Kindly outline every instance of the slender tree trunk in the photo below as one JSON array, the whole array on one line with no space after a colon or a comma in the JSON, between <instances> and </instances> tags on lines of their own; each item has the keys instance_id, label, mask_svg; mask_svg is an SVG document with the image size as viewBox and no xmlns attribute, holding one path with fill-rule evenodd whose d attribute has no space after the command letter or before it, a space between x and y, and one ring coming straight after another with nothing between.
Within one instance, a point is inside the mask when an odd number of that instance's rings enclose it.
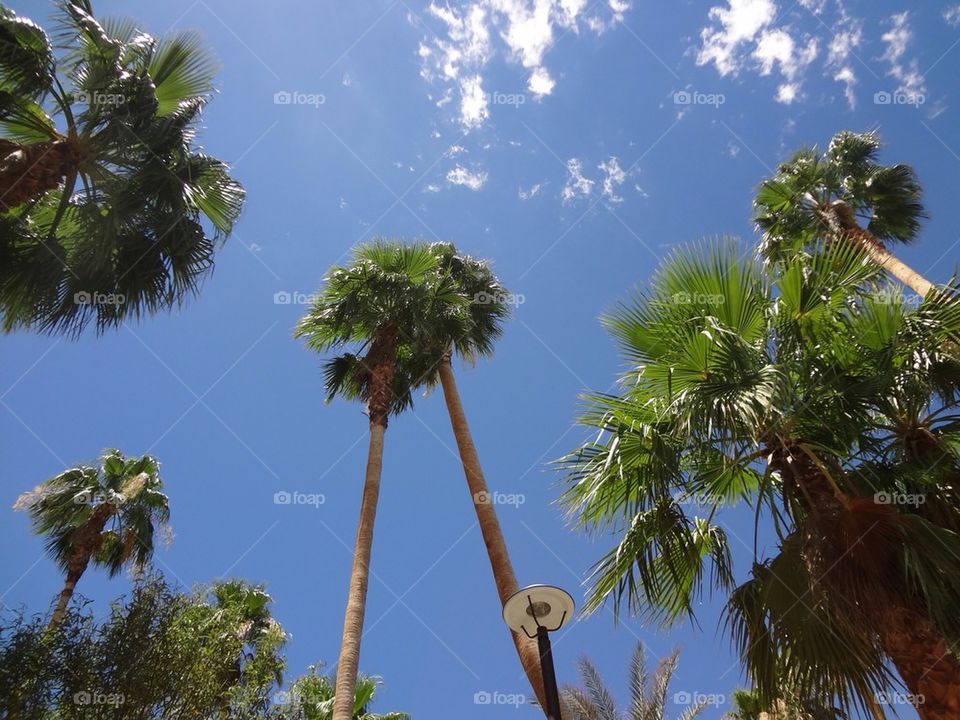
<instances>
[{"instance_id":1,"label":"slender tree trunk","mask_svg":"<svg viewBox=\"0 0 960 720\"><path fill-rule=\"evenodd\" d=\"M370 389L368 401L369 427L370 436L364 486L356 538L342 639L336 674L332 720L352 720L369 573L374 528L380 487L385 433L392 401L392 394L398 333L394 328L387 328L374 342L364 361L365 368L370 375Z\"/></svg>"},{"instance_id":2,"label":"slender tree trunk","mask_svg":"<svg viewBox=\"0 0 960 720\"><path fill-rule=\"evenodd\" d=\"M935 287L931 282L911 268L887 250L883 243L871 233L858 224L850 208L846 204L840 203L833 206L832 219L831 224L835 230L850 237L866 251L873 261L877 263L887 272L923 298Z\"/></svg>"},{"instance_id":3,"label":"slender tree trunk","mask_svg":"<svg viewBox=\"0 0 960 720\"><path fill-rule=\"evenodd\" d=\"M83 574L89 562L89 556L77 564L75 569L72 562L71 568L68 572L64 586L58 597L58 599L48 624L47 628L48 632L58 627L66 612L69 603L74 593L77 583Z\"/></svg>"},{"instance_id":4,"label":"slender tree trunk","mask_svg":"<svg viewBox=\"0 0 960 720\"><path fill-rule=\"evenodd\" d=\"M0 212L14 208L23 203L40 197L45 193L59 186L62 181L79 167L81 155L75 143L69 140L24 144L0 139Z\"/></svg>"},{"instance_id":5,"label":"slender tree trunk","mask_svg":"<svg viewBox=\"0 0 960 720\"><path fill-rule=\"evenodd\" d=\"M439 371L444 397L467 482L493 573L501 605L519 589L494 507L480 464L457 388L449 356L440 363ZM511 631L512 637L521 663L541 707L546 708L542 674L536 642Z\"/></svg>"},{"instance_id":6,"label":"slender tree trunk","mask_svg":"<svg viewBox=\"0 0 960 720\"><path fill-rule=\"evenodd\" d=\"M916 708L921 720L957 720L960 716L960 660L950 652L946 643L925 613L906 607L891 607L879 621L879 634L881 645L896 667L908 690L916 702Z\"/></svg>"}]
</instances>

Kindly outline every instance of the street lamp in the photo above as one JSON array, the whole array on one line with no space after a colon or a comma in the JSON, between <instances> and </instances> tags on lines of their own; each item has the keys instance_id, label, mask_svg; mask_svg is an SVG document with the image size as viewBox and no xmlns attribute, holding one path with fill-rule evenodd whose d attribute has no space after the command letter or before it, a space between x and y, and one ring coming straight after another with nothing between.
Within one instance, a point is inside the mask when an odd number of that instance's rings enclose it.
<instances>
[{"instance_id":1,"label":"street lamp","mask_svg":"<svg viewBox=\"0 0 960 720\"><path fill-rule=\"evenodd\" d=\"M557 587L546 585L532 585L520 590L507 599L503 607L503 619L514 632L522 632L530 639L537 639L542 672L546 704L546 712L549 720L562 720L555 670L553 663L549 633L558 630L571 619L574 611L574 600L568 593Z\"/></svg>"}]
</instances>

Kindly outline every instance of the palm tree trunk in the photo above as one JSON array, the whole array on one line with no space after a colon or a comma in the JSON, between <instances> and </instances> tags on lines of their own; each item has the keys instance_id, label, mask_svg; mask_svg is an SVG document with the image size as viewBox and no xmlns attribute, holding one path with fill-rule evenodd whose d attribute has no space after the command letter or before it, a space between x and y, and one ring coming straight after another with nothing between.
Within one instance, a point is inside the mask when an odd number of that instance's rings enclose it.
<instances>
[{"instance_id":1,"label":"palm tree trunk","mask_svg":"<svg viewBox=\"0 0 960 720\"><path fill-rule=\"evenodd\" d=\"M59 186L67 176L76 171L81 159L80 153L75 143L69 140L36 143L23 145L7 140L0 139L0 211L11 209L25 202L39 198L45 193Z\"/></svg>"},{"instance_id":2,"label":"palm tree trunk","mask_svg":"<svg viewBox=\"0 0 960 720\"><path fill-rule=\"evenodd\" d=\"M74 593L77 583L83 574L89 562L89 556L81 560L79 558L76 564L71 560L71 567L68 571L64 586L58 597L57 602L50 619L47 628L48 633L58 627L66 612L69 603Z\"/></svg>"},{"instance_id":3,"label":"palm tree trunk","mask_svg":"<svg viewBox=\"0 0 960 720\"><path fill-rule=\"evenodd\" d=\"M448 354L440 364L439 373L445 401L471 496L492 569L501 605L519 589L493 503L489 500L490 496L460 398ZM542 674L536 642L511 631L512 636L521 663L541 707L546 708Z\"/></svg>"},{"instance_id":4,"label":"palm tree trunk","mask_svg":"<svg viewBox=\"0 0 960 720\"><path fill-rule=\"evenodd\" d=\"M934 287L932 283L911 268L891 253L867 231L863 231L865 235L861 244L873 260L903 284L911 289L923 299Z\"/></svg>"},{"instance_id":5,"label":"palm tree trunk","mask_svg":"<svg viewBox=\"0 0 960 720\"><path fill-rule=\"evenodd\" d=\"M360 649L364 620L374 528L379 495L385 434L392 401L392 394L398 333L394 328L387 328L374 342L363 363L370 374L370 388L368 401L369 427L370 435L363 493L357 531L342 639L336 674L332 720L352 720L353 714Z\"/></svg>"},{"instance_id":6,"label":"palm tree trunk","mask_svg":"<svg viewBox=\"0 0 960 720\"><path fill-rule=\"evenodd\" d=\"M896 667L909 692L917 701L916 708L921 720L955 720L960 717L960 660L950 652L944 639L924 613L905 607L891 607L879 624L879 633L881 645Z\"/></svg>"}]
</instances>

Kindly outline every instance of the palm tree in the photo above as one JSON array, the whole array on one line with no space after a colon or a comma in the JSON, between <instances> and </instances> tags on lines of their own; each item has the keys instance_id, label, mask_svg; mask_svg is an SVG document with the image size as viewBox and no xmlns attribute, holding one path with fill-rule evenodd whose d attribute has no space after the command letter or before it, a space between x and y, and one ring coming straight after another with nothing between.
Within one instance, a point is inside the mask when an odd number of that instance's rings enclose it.
<instances>
[{"instance_id":1,"label":"palm tree","mask_svg":"<svg viewBox=\"0 0 960 720\"><path fill-rule=\"evenodd\" d=\"M46 332L79 332L92 319L100 331L134 317L176 306L196 290L211 269L214 252L230 231L243 206L244 189L230 177L226 163L204 154L195 141L200 114L212 94L217 65L195 32L183 32L158 41L128 21L97 21L89 0L58 0L57 30L53 40L37 25L0 5L0 310L5 330L28 326Z\"/></svg>"},{"instance_id":2,"label":"palm tree","mask_svg":"<svg viewBox=\"0 0 960 720\"><path fill-rule=\"evenodd\" d=\"M281 699L285 700L275 715L269 716L276 720L331 720L333 713L334 694L335 686L330 678L318 674L315 667L311 667L306 675L295 681L289 690L279 694ZM351 720L409 720L409 715L397 711L384 714L372 713L369 708L373 701L376 690L382 683L381 678L360 675L357 679Z\"/></svg>"},{"instance_id":3,"label":"palm tree","mask_svg":"<svg viewBox=\"0 0 960 720\"><path fill-rule=\"evenodd\" d=\"M596 609L609 597L652 620L669 623L691 616L706 585L728 595L727 625L763 704L775 702L782 679L802 698L876 710L875 694L892 687L890 660L926 720L960 717L960 616L960 458L957 453L960 364L939 349L960 336L960 304L945 293L930 294L912 311L894 291L876 292L881 272L860 247L830 242L781 266L773 281L732 244L683 250L663 265L647 287L604 319L628 363L621 393L589 395L583 422L598 435L561 461L569 474L565 500L578 523L595 532L613 531L619 542L596 566L587 609ZM748 505L754 516L754 555L749 578L736 587L728 537L716 514L737 503ZM778 546L770 556L758 542L761 526L776 534Z\"/></svg>"},{"instance_id":4,"label":"palm tree","mask_svg":"<svg viewBox=\"0 0 960 720\"><path fill-rule=\"evenodd\" d=\"M225 690L221 700L221 717L231 718L231 701L233 693L250 675L254 676L250 684L259 687L274 682L278 684L282 683L283 661L278 659L286 638L283 629L273 617L270 607L272 600L261 585L253 585L241 580L232 580L214 584L211 590L215 609L208 623L217 625L226 624L230 629L237 647L237 655L225 676L223 686Z\"/></svg>"},{"instance_id":5,"label":"palm tree","mask_svg":"<svg viewBox=\"0 0 960 720\"><path fill-rule=\"evenodd\" d=\"M763 233L761 251L765 259L776 262L790 258L796 251L820 239L845 240L863 249L871 259L921 297L925 297L934 285L890 253L885 244L890 241L908 243L916 239L924 212L921 202L921 187L911 166L904 164L885 166L876 161L881 144L876 132L858 133L844 131L835 135L824 154L814 148L802 149L779 167L775 175L761 184L755 200L755 220Z\"/></svg>"},{"instance_id":6,"label":"palm tree","mask_svg":"<svg viewBox=\"0 0 960 720\"><path fill-rule=\"evenodd\" d=\"M598 671L587 658L582 658L578 665L584 688L568 687L563 688L562 695L570 720L665 720L667 711L669 686L677 666L678 654L676 650L669 656L661 661L651 677L646 670L643 645L639 643L634 651L629 668L628 684L630 691L630 705L624 712L618 710L612 695L604 683ZM692 720L703 712L707 705L705 699L687 705L677 720Z\"/></svg>"},{"instance_id":7,"label":"palm tree","mask_svg":"<svg viewBox=\"0 0 960 720\"><path fill-rule=\"evenodd\" d=\"M812 702L788 701L780 698L771 705L764 706L756 692L743 690L735 690L732 697L733 710L725 715L725 720L837 720L843 716L835 708L831 708Z\"/></svg>"},{"instance_id":8,"label":"palm tree","mask_svg":"<svg viewBox=\"0 0 960 720\"><path fill-rule=\"evenodd\" d=\"M331 268L314 306L299 322L295 335L305 338L308 348L323 353L346 347L354 348L325 362L324 375L328 401L337 396L366 403L370 435L366 471L341 645L337 669L334 720L350 720L358 666L374 526L380 484L384 439L389 416L400 412L412 403L411 391L424 380L423 356L414 352L420 339L428 334L455 333L465 325L465 304L450 283L437 272L437 260L426 245L407 245L382 240L356 248L350 266Z\"/></svg>"},{"instance_id":9,"label":"palm tree","mask_svg":"<svg viewBox=\"0 0 960 720\"><path fill-rule=\"evenodd\" d=\"M141 569L153 556L155 532L169 520L168 497L163 493L158 461L151 456L125 457L117 450L106 450L100 459L99 467L81 466L71 468L49 479L31 491L20 496L14 507L29 513L35 534L45 536L47 553L65 572L65 582L48 625L51 630L59 625L79 580L90 564L106 568L112 578L129 564Z\"/></svg>"},{"instance_id":10,"label":"palm tree","mask_svg":"<svg viewBox=\"0 0 960 720\"><path fill-rule=\"evenodd\" d=\"M439 378L467 484L487 551L501 605L519 589L507 548L483 472L457 387L452 367L452 357L455 353L468 362L492 355L494 342L502 335L502 323L509 315L509 294L485 262L458 253L455 247L448 243L436 243L430 246L439 263L439 269L455 283L457 290L469 305L469 328L464 331L454 326L456 334L434 334L429 345L422 343L420 349L429 356L423 363L429 371L428 384L435 384ZM539 653L535 642L511 630L511 635L526 675L542 707L546 707Z\"/></svg>"}]
</instances>

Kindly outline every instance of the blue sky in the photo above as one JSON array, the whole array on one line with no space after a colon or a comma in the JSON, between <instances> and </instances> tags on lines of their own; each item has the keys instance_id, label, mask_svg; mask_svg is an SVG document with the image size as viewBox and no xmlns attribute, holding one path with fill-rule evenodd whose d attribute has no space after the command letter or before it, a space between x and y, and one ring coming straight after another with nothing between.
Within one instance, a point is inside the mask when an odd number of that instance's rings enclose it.
<instances>
[{"instance_id":1,"label":"blue sky","mask_svg":"<svg viewBox=\"0 0 960 720\"><path fill-rule=\"evenodd\" d=\"M161 570L184 586L232 575L265 582L288 633L291 676L317 660L336 662L366 447L366 421L357 405L322 403L320 363L290 335L327 268L371 235L450 240L471 254L488 258L520 301L494 359L458 372L463 397L491 489L523 499L498 508L519 581L561 584L579 600L586 571L611 543L570 532L557 505L558 476L546 465L585 438L574 423L581 390L609 388L621 363L596 317L649 277L659 260L677 245L724 233L755 241L749 218L752 190L791 149L827 141L836 130L879 128L886 143L885 159L914 163L925 189L930 218L917 245L899 251L905 261L938 282L952 275L960 227L955 211L960 154L956 79L960 65L960 6L940 0L687 1L477 0L433 6L408 0L354 3L228 0L169 0L163 3L97 1L97 14L133 16L151 33L196 27L222 60L218 95L205 113L204 148L231 163L249 193L245 213L199 297L176 313L150 318L105 336L68 340L17 333L0 342L0 544L9 549L0 568L0 598L5 605L43 611L62 583L22 515L9 509L18 494L64 467L93 459L104 446L157 455L172 505L173 544L155 556ZM475 704L476 693L529 694L507 634L440 396L430 396L390 425L360 669L385 676L379 710L402 709L418 717L537 718L537 709ZM589 654L623 700L628 654L639 639L655 658L683 646L674 692L728 695L743 679L718 622L721 603L705 599L696 625L663 632L626 617L616 628L608 609L574 623L554 638L560 682L575 680L575 659ZM750 563L750 518L734 513L726 519L741 571ZM92 571L80 583L81 593L102 604L128 586ZM8 2L13 9L46 25L52 8L47 2ZM323 494L319 506L274 504L280 491Z\"/></svg>"}]
</instances>

